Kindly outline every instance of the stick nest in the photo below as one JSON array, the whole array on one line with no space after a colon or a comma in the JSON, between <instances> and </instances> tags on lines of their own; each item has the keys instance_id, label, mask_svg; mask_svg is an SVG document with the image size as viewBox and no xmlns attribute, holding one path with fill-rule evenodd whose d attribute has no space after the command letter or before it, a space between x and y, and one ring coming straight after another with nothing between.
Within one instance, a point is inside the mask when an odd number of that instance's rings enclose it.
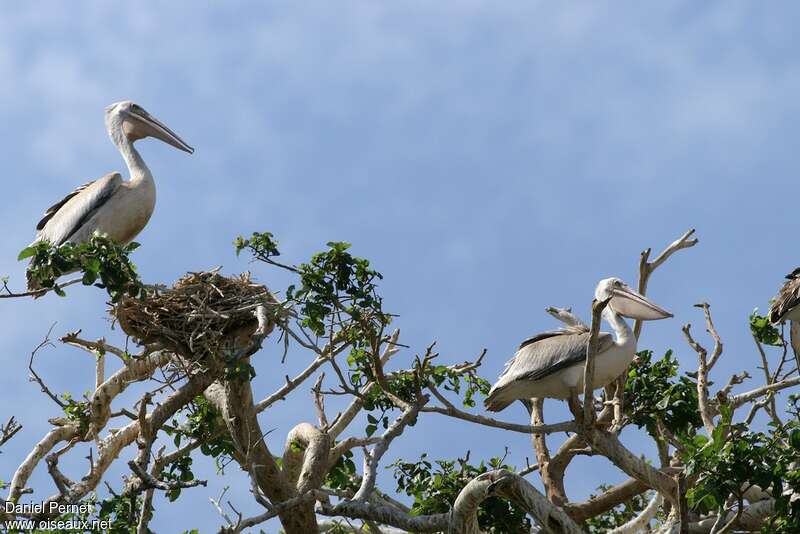
<instances>
[{"instance_id":1,"label":"stick nest","mask_svg":"<svg viewBox=\"0 0 800 534\"><path fill-rule=\"evenodd\" d=\"M186 357L194 359L247 345L258 324L254 312L259 305L264 305L270 322L267 326L267 332L274 326L273 320L278 302L265 286L251 282L249 273L226 278L214 270L209 272L189 273L177 281L172 288L154 292L143 298L125 298L110 311L118 321L123 331L142 344L158 343Z\"/></svg>"}]
</instances>

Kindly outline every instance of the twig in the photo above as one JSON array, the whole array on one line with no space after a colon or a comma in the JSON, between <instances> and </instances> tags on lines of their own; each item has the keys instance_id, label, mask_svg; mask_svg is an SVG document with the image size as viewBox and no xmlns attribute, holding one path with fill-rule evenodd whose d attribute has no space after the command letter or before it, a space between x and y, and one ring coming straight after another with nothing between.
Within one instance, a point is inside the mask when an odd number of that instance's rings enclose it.
<instances>
[{"instance_id":1,"label":"twig","mask_svg":"<svg viewBox=\"0 0 800 534\"><path fill-rule=\"evenodd\" d=\"M81 348L96 355L108 352L113 354L118 357L121 361L126 362L130 355L125 351L107 343L105 339L101 338L95 341L86 340L78 337L82 330L69 333L63 336L59 339L62 343Z\"/></svg>"},{"instance_id":2,"label":"twig","mask_svg":"<svg viewBox=\"0 0 800 534\"><path fill-rule=\"evenodd\" d=\"M12 292L7 286L7 282L3 282L3 287L2 289L5 293L0 294L0 299L11 298L17 298L31 296L38 298L45 295L49 292L54 291L55 287L38 289L36 290L17 293ZM78 277L67 281L62 284L58 284L59 289L70 286L82 281L82 277Z\"/></svg>"},{"instance_id":3,"label":"twig","mask_svg":"<svg viewBox=\"0 0 800 534\"><path fill-rule=\"evenodd\" d=\"M11 416L5 425L0 425L0 447L11 439L22 429L22 425L16 421L14 416Z\"/></svg>"},{"instance_id":4,"label":"twig","mask_svg":"<svg viewBox=\"0 0 800 534\"><path fill-rule=\"evenodd\" d=\"M45 384L41 377L37 374L33 368L33 361L37 352L45 346L53 346L53 345L50 339L50 335L55 326L54 322L50 327L44 339L31 353L28 366L33 381L36 381L39 385L42 391L63 409L68 405L59 399Z\"/></svg>"}]
</instances>

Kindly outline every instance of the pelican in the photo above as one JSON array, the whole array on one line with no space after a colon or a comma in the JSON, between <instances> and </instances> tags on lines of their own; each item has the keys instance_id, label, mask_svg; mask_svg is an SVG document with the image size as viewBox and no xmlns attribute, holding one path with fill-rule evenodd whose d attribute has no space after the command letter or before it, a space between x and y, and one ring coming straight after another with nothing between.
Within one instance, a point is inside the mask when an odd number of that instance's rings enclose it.
<instances>
[{"instance_id":1,"label":"pelican","mask_svg":"<svg viewBox=\"0 0 800 534\"><path fill-rule=\"evenodd\" d=\"M542 398L568 399L573 392L582 390L585 358L590 336L589 329L583 324L572 324L564 328L539 334L523 341L517 352L507 364L483 403L489 411L501 411L516 400L528 401L531 397ZM645 320L656 320L672 317L672 314L657 305L630 287L622 279L612 277L600 281L595 290L595 298L599 300L611 299L603 312L603 317L613 328L617 338L606 332L600 332L598 353L595 361L594 388L600 388L609 384L624 371L634 358L636 351L636 338L623 317Z\"/></svg>"},{"instance_id":2,"label":"pelican","mask_svg":"<svg viewBox=\"0 0 800 534\"><path fill-rule=\"evenodd\" d=\"M769 319L772 324L780 324L787 320L794 321L800 321L800 287L800 266L785 276L787 280L779 291L778 295L774 298L769 311Z\"/></svg>"},{"instance_id":3,"label":"pelican","mask_svg":"<svg viewBox=\"0 0 800 534\"><path fill-rule=\"evenodd\" d=\"M156 194L153 175L134 146L135 141L148 137L153 137L190 154L195 150L175 133L133 101L122 101L107 107L105 113L106 127L111 140L119 150L128 167L130 179L124 182L119 172L112 172L97 180L85 183L46 210L43 217L36 226L37 233L32 244L45 240L56 246L69 242L86 242L96 231L105 234L112 240L121 244L127 244L144 228L154 211ZM29 290L39 289L29 276L28 283Z\"/></svg>"},{"instance_id":4,"label":"pelican","mask_svg":"<svg viewBox=\"0 0 800 534\"><path fill-rule=\"evenodd\" d=\"M798 366L800 366L800 266L785 276L787 280L781 288L778 294L773 300L771 304L768 317L770 322L776 325L780 324L786 321L790 321L790 343L794 351L798 362Z\"/></svg>"}]
</instances>

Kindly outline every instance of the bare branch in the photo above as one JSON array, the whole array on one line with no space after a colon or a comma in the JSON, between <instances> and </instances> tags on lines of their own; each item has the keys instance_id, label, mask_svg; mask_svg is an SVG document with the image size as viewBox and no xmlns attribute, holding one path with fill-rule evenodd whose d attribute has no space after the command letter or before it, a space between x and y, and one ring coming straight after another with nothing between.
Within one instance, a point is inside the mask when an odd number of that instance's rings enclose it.
<instances>
[{"instance_id":1,"label":"bare branch","mask_svg":"<svg viewBox=\"0 0 800 534\"><path fill-rule=\"evenodd\" d=\"M293 428L287 436L283 459L283 470L290 484L295 484L297 493L302 493L319 487L322 483L327 472L329 453L331 446L330 437L319 429L308 423L300 423Z\"/></svg>"},{"instance_id":2,"label":"bare branch","mask_svg":"<svg viewBox=\"0 0 800 534\"><path fill-rule=\"evenodd\" d=\"M327 502L318 502L315 510L318 514L335 517L342 516L357 519L371 520L381 524L385 524L415 533L430 533L447 531L449 523L450 513L445 513L426 515L412 515L395 507L363 501L348 500L334 505Z\"/></svg>"},{"instance_id":3,"label":"bare branch","mask_svg":"<svg viewBox=\"0 0 800 534\"><path fill-rule=\"evenodd\" d=\"M44 339L31 353L28 365L28 368L31 374L31 381L34 381L38 383L42 392L46 394L52 400L63 409L67 405L62 401L49 389L41 378L36 372L33 367L33 362L36 355L39 350L46 346L53 346L50 340L50 335L55 326L54 322L50 327Z\"/></svg>"},{"instance_id":4,"label":"bare branch","mask_svg":"<svg viewBox=\"0 0 800 534\"><path fill-rule=\"evenodd\" d=\"M123 367L113 374L96 389L90 400L90 433L95 436L106 424L111 415L111 402L129 386L133 383L145 380L151 377L157 368L168 363L172 357L172 353L164 351L158 351L141 358L130 358Z\"/></svg>"},{"instance_id":5,"label":"bare branch","mask_svg":"<svg viewBox=\"0 0 800 534\"><path fill-rule=\"evenodd\" d=\"M44 288L31 291L21 292L18 293L12 292L8 286L6 281L3 281L2 293L0 293L0 299L11 298L18 298L30 296L37 298L41 297L55 289L56 288ZM78 277L57 285L62 288L70 286L82 281L82 277Z\"/></svg>"},{"instance_id":6,"label":"bare branch","mask_svg":"<svg viewBox=\"0 0 800 534\"><path fill-rule=\"evenodd\" d=\"M699 411L707 433L710 437L714 429L714 424L708 400L708 375L707 352L699 343L695 341L691 335L690 330L691 325L687 323L682 329L688 343L697 354L699 363L698 368L697 387Z\"/></svg>"},{"instance_id":7,"label":"bare branch","mask_svg":"<svg viewBox=\"0 0 800 534\"><path fill-rule=\"evenodd\" d=\"M377 474L377 468L380 461L383 456L387 451L393 440L402 433L406 426L415 420L420 409L428 400L428 396L423 396L412 404L409 404L402 414L392 423L382 435L379 441L370 452L365 451L364 466L364 471L361 484L358 490L354 496L354 500L359 501L365 501L370 495L374 487Z\"/></svg>"},{"instance_id":8,"label":"bare branch","mask_svg":"<svg viewBox=\"0 0 800 534\"><path fill-rule=\"evenodd\" d=\"M704 315L706 321L707 331L714 341L714 347L708 362L708 371L710 371L716 364L723 351L723 344L719 335L713 323L710 311L710 305L707 303L701 303L694 306L703 309Z\"/></svg>"},{"instance_id":9,"label":"bare branch","mask_svg":"<svg viewBox=\"0 0 800 534\"><path fill-rule=\"evenodd\" d=\"M655 492L648 504L638 515L622 525L608 532L608 534L636 534L646 527L656 515L663 501L661 493Z\"/></svg>"},{"instance_id":10,"label":"bare branch","mask_svg":"<svg viewBox=\"0 0 800 534\"><path fill-rule=\"evenodd\" d=\"M610 301L610 298L601 301L593 300L592 307L592 321L590 333L590 337L586 353L586 359L584 367L584 388L583 425L593 425L595 418L593 388L595 357L599 350L599 335L601 319L601 314Z\"/></svg>"},{"instance_id":11,"label":"bare branch","mask_svg":"<svg viewBox=\"0 0 800 534\"><path fill-rule=\"evenodd\" d=\"M378 443L381 438L376 436L374 437L364 437L360 438L354 437L350 437L334 445L330 450L328 465L328 470L338 461L342 454L357 447L364 447Z\"/></svg>"},{"instance_id":12,"label":"bare branch","mask_svg":"<svg viewBox=\"0 0 800 534\"><path fill-rule=\"evenodd\" d=\"M525 479L513 473L501 470L481 474L464 487L457 498L453 507L449 532L455 534L480 534L477 519L477 510L481 502L491 495L498 495L512 500L522 507L535 518L546 532L556 532L568 534L584 534L583 530L562 510L551 503Z\"/></svg>"},{"instance_id":13,"label":"bare branch","mask_svg":"<svg viewBox=\"0 0 800 534\"><path fill-rule=\"evenodd\" d=\"M129 461L128 465L131 469L143 482L144 488L152 488L167 491L180 488L188 488L200 486L207 486L207 480L199 480L181 481L179 480L167 482L156 478L146 471L134 461Z\"/></svg>"},{"instance_id":14,"label":"bare branch","mask_svg":"<svg viewBox=\"0 0 800 534\"><path fill-rule=\"evenodd\" d=\"M139 421L133 421L123 428L113 433L99 442L98 457L91 465L89 471L81 480L76 482L65 495L57 495L46 500L44 504L44 510L50 510L50 502L73 503L78 501L95 488L112 462L117 459L122 449L134 441L139 432ZM160 428L168 418L202 392L214 378L210 373L200 373L191 377L189 381L158 405L147 417L148 424L153 428ZM62 429L69 428L72 436L77 431L71 427L59 427Z\"/></svg>"},{"instance_id":15,"label":"bare branch","mask_svg":"<svg viewBox=\"0 0 800 534\"><path fill-rule=\"evenodd\" d=\"M537 432L532 434L531 439L540 473L540 477L544 486L547 498L555 505L560 506L568 501L564 484L564 471L566 467L566 463L562 465L552 461L547 444L546 432ZM529 408L531 425L537 427L544 426L544 399L534 398L525 406ZM579 425L575 421L576 428Z\"/></svg>"},{"instance_id":16,"label":"bare branch","mask_svg":"<svg viewBox=\"0 0 800 534\"><path fill-rule=\"evenodd\" d=\"M14 416L11 416L5 425L0 425L0 447L11 439L22 429L22 425L16 421Z\"/></svg>"},{"instance_id":17,"label":"bare branch","mask_svg":"<svg viewBox=\"0 0 800 534\"><path fill-rule=\"evenodd\" d=\"M769 384L741 394L734 396L731 401L732 405L735 409L740 407L746 403L770 393L793 387L800 384L800 377L796 377L791 379L787 379L777 383Z\"/></svg>"},{"instance_id":18,"label":"bare branch","mask_svg":"<svg viewBox=\"0 0 800 534\"><path fill-rule=\"evenodd\" d=\"M270 406L279 400L285 399L286 396L303 382L329 359L324 356L318 356L308 367L292 379L286 378L286 383L280 388L272 394L255 405L255 409L259 413L263 411Z\"/></svg>"},{"instance_id":19,"label":"bare branch","mask_svg":"<svg viewBox=\"0 0 800 534\"><path fill-rule=\"evenodd\" d=\"M673 254L679 250L692 247L698 243L698 239L690 239L696 230L690 229L679 238L668 246L651 262L648 261L652 249L648 248L641 253L639 282L638 287L639 293L645 296L650 276L660 266ZM634 333L637 339L640 337L643 322L640 320L635 320Z\"/></svg>"},{"instance_id":20,"label":"bare branch","mask_svg":"<svg viewBox=\"0 0 800 534\"><path fill-rule=\"evenodd\" d=\"M321 392L321 385L326 374L321 373L316 380L315 384L312 388L312 392L314 397L314 404L317 412L320 428L328 428L328 421L325 413L324 398Z\"/></svg>"},{"instance_id":21,"label":"bare branch","mask_svg":"<svg viewBox=\"0 0 800 534\"><path fill-rule=\"evenodd\" d=\"M118 357L121 361L125 362L131 357L124 350L107 343L105 339L101 338L95 341L91 341L79 338L80 330L69 333L63 336L59 339L62 343L80 348L96 355L98 354L111 353Z\"/></svg>"},{"instance_id":22,"label":"bare branch","mask_svg":"<svg viewBox=\"0 0 800 534\"><path fill-rule=\"evenodd\" d=\"M297 496L277 504L271 506L265 513L249 518L240 520L232 528L222 529L221 532L226 533L240 533L247 529L262 523L281 514L287 513L292 509L302 505L312 504L318 499L324 499L324 494L317 490L310 490Z\"/></svg>"},{"instance_id":23,"label":"bare branch","mask_svg":"<svg viewBox=\"0 0 800 534\"><path fill-rule=\"evenodd\" d=\"M605 512L647 491L648 486L637 479L633 478L622 483L612 487L603 493L584 502L564 504L563 509L576 521L582 521Z\"/></svg>"},{"instance_id":24,"label":"bare branch","mask_svg":"<svg viewBox=\"0 0 800 534\"><path fill-rule=\"evenodd\" d=\"M31 451L23 462L17 469L11 482L7 501L16 501L22 493L29 478L37 464L50 452L57 443L71 439L76 436L78 430L77 425L72 425L68 426L61 426L51 429L37 444Z\"/></svg>"},{"instance_id":25,"label":"bare branch","mask_svg":"<svg viewBox=\"0 0 800 534\"><path fill-rule=\"evenodd\" d=\"M437 413L491 427L527 434L547 434L559 432L565 432L576 431L578 425L573 421L552 424L524 425L502 421L492 418L475 414L471 414L457 408L440 393L433 383L430 382L426 385L431 392L445 407L427 406L422 407L420 411L424 413Z\"/></svg>"},{"instance_id":26,"label":"bare branch","mask_svg":"<svg viewBox=\"0 0 800 534\"><path fill-rule=\"evenodd\" d=\"M617 437L613 434L595 427L582 427L581 432L586 440L591 444L592 448L604 455L619 468L630 476L644 483L649 487L654 488L671 501L674 501L676 493L676 484L668 475L652 466L641 458L636 456L623 446Z\"/></svg>"}]
</instances>

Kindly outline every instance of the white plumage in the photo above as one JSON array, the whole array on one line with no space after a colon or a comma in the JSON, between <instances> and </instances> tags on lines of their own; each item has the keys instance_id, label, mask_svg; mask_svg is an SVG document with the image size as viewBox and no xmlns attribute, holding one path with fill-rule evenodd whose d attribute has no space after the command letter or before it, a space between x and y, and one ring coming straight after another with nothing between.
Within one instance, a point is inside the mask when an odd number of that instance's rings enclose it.
<instances>
[{"instance_id":1,"label":"white plumage","mask_svg":"<svg viewBox=\"0 0 800 534\"><path fill-rule=\"evenodd\" d=\"M589 329L584 325L571 325L560 330L542 333L524 341L514 356L507 364L485 401L486 408L491 411L500 411L516 400L526 401L532 398L545 398L568 399L572 393L583 389L584 365L590 336ZM598 353L595 362L595 372L592 383L595 388L605 387L626 370L636 353L636 337L622 316L650 321L673 316L616 278L608 278L599 282L594 296L599 300L611 299L602 316L611 324L616 336L604 332L600 333Z\"/></svg>"},{"instance_id":2,"label":"white plumage","mask_svg":"<svg viewBox=\"0 0 800 534\"><path fill-rule=\"evenodd\" d=\"M123 244L130 242L146 225L154 210L156 198L155 183L151 172L132 143L147 136L156 138L190 154L194 150L176 134L138 105L128 100L110 105L106 110L106 127L113 143L117 146L127 165L130 175L129 181L123 181L121 174L117 172L111 173L99 179L82 185L48 209L37 225L37 232L33 243L45 240L57 246L67 242L81 242L87 240L96 232L108 235L113 241ZM38 289L29 277L29 290Z\"/></svg>"}]
</instances>

